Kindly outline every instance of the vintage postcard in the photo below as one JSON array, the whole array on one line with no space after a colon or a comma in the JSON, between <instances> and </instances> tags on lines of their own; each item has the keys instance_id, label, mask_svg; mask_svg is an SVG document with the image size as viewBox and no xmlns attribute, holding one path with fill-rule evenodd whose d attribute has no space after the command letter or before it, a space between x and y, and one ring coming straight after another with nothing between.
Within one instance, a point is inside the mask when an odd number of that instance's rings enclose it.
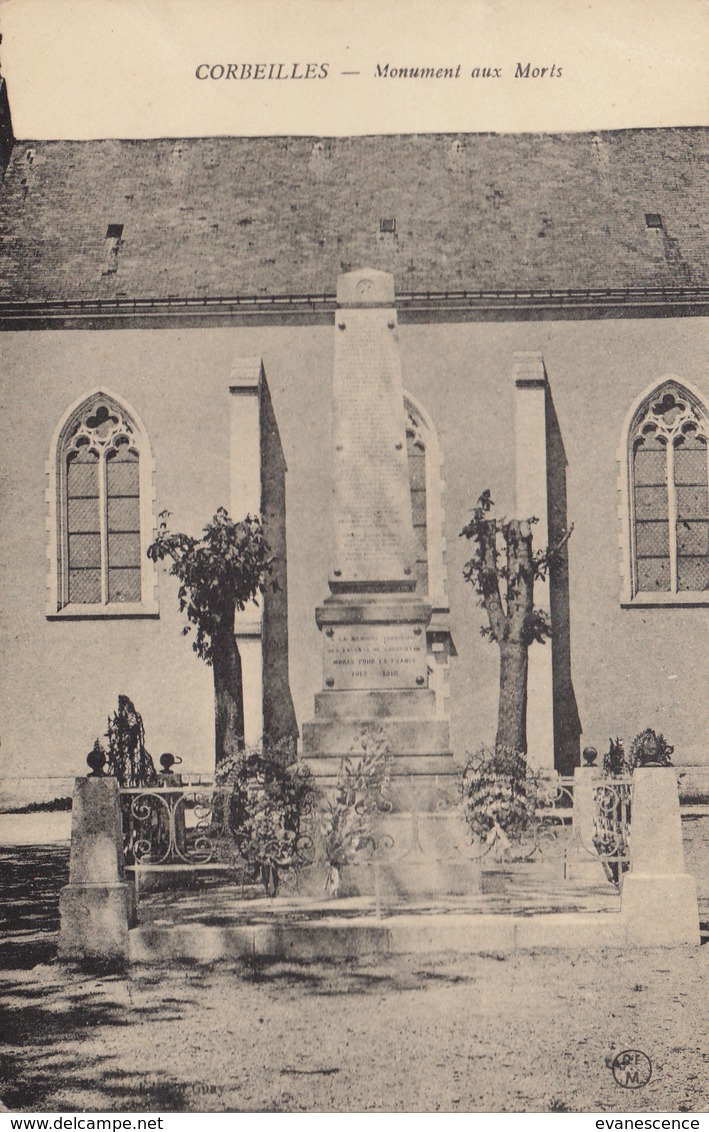
<instances>
[{"instance_id":1,"label":"vintage postcard","mask_svg":"<svg viewBox=\"0 0 709 1132\"><path fill-rule=\"evenodd\" d=\"M0 862L4 901L2 1107L10 1113L146 1114L142 1128L180 1113L594 1113L609 1130L661 1112L672 1129L698 1128L707 1106L707 965L709 929L709 460L706 4L628 1L410 0L8 0L0 6L0 348L2 355L3 746L0 773Z\"/></svg>"}]
</instances>

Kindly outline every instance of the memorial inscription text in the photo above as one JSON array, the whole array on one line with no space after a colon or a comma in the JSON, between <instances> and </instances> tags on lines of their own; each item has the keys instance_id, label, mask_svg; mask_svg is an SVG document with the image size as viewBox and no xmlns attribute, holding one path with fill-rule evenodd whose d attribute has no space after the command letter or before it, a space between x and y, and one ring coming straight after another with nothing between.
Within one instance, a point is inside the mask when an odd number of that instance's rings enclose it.
<instances>
[{"instance_id":1,"label":"memorial inscription text","mask_svg":"<svg viewBox=\"0 0 709 1132\"><path fill-rule=\"evenodd\" d=\"M426 658L425 633L420 625L355 625L351 626L332 626L325 637L324 672L326 686L338 690L407 689L423 687L426 682Z\"/></svg>"}]
</instances>

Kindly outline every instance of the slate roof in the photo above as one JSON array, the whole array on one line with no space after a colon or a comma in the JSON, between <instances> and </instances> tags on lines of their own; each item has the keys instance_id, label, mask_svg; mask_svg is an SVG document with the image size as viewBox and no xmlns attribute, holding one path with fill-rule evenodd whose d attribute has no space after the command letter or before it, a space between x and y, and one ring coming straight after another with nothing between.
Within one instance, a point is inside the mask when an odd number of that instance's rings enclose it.
<instances>
[{"instance_id":1,"label":"slate roof","mask_svg":"<svg viewBox=\"0 0 709 1132\"><path fill-rule=\"evenodd\" d=\"M458 289L551 289L617 287L695 287L708 285L706 178L707 131L696 127L552 135L415 135L345 138L226 138L15 142L0 194L0 301L333 294L338 274L364 265L393 272L398 293ZM122 242L112 259L107 238L108 225L123 225ZM661 216L661 228L647 228L646 213ZM395 232L381 231L381 221L395 221Z\"/></svg>"}]
</instances>

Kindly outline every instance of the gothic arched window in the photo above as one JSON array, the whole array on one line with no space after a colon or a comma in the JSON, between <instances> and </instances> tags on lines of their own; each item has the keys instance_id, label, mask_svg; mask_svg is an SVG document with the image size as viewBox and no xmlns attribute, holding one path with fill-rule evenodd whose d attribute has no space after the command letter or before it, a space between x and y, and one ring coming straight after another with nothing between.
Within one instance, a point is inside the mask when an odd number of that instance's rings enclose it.
<instances>
[{"instance_id":1,"label":"gothic arched window","mask_svg":"<svg viewBox=\"0 0 709 1132\"><path fill-rule=\"evenodd\" d=\"M50 456L50 526L55 566L50 577L49 616L156 615L153 568L145 552L153 533L152 506L152 460L147 435L137 416L112 396L98 390L70 409L56 431Z\"/></svg>"},{"instance_id":2,"label":"gothic arched window","mask_svg":"<svg viewBox=\"0 0 709 1132\"><path fill-rule=\"evenodd\" d=\"M624 447L627 526L626 537L629 601L677 602L709 601L709 413L699 394L675 378L666 378L644 395L631 413L625 431Z\"/></svg>"}]
</instances>

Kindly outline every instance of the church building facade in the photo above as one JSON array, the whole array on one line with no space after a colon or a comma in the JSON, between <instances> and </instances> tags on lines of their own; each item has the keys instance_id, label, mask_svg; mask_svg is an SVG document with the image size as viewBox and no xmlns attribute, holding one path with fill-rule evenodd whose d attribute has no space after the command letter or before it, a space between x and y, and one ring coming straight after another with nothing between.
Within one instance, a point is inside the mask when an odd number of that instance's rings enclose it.
<instances>
[{"instance_id":1,"label":"church building facade","mask_svg":"<svg viewBox=\"0 0 709 1132\"><path fill-rule=\"evenodd\" d=\"M336 386L344 340L384 288L377 351L390 351L402 423L396 458L408 485L413 543L398 586L415 592L427 609L420 640L412 638L412 691L427 689L426 729L458 758L494 740L499 670L498 651L479 635L485 616L462 572L472 547L459 536L480 493L489 488L499 516L536 517L535 544L563 544L562 562L537 597L550 613L553 638L530 653L528 740L530 762L571 773L584 747L653 728L674 744L676 763L709 766L709 524L707 322L706 132L694 127L567 134L40 141L14 139L5 88L1 89L0 310L3 386L4 775L81 774L85 756L121 694L130 696L143 717L150 752L173 751L192 772L213 768L213 679L183 636L174 578L145 555L163 510L172 528L196 535L220 506L236 518L259 512L275 558L276 587L234 625L244 669L247 742L294 736L313 747L323 694L337 691L322 599L337 583L336 498L339 424L348 388ZM380 408L368 394L358 423L365 451Z\"/></svg>"}]
</instances>

